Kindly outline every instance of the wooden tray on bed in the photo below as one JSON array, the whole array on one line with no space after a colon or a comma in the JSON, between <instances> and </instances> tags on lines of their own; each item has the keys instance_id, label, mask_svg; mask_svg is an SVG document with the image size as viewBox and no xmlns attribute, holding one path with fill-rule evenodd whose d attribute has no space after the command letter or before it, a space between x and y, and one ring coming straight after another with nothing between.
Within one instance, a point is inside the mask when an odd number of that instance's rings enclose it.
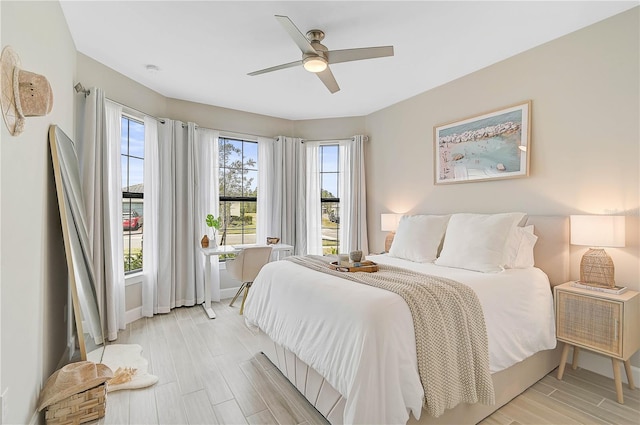
<instances>
[{"instance_id":1,"label":"wooden tray on bed","mask_svg":"<svg viewBox=\"0 0 640 425\"><path fill-rule=\"evenodd\" d=\"M343 272L367 272L369 273L378 271L378 266L375 262L367 260L360 262L360 266L340 266L338 262L330 262L329 267L335 270Z\"/></svg>"}]
</instances>

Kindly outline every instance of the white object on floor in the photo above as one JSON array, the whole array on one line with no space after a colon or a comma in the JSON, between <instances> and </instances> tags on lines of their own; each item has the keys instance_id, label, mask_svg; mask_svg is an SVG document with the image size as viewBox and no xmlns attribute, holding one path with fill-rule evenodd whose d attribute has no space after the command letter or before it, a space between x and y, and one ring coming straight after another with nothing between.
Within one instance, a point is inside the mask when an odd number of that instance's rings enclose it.
<instances>
[{"instance_id":1,"label":"white object on floor","mask_svg":"<svg viewBox=\"0 0 640 425\"><path fill-rule=\"evenodd\" d=\"M110 392L127 389L135 389L144 388L153 385L158 382L158 377L148 373L148 362L142 355L142 347L137 344L114 344L105 346L101 362L100 355L104 348L100 348L91 352L87 355L88 360L108 366L114 373L119 368L132 368L137 370L130 381L121 384L111 385L107 384L107 390Z\"/></svg>"}]
</instances>

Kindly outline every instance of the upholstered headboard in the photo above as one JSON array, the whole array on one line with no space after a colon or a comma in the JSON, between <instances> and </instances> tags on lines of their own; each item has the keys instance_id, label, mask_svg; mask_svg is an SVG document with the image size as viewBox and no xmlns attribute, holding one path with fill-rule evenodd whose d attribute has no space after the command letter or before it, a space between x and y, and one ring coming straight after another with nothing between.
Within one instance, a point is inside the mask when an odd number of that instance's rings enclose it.
<instances>
[{"instance_id":1,"label":"upholstered headboard","mask_svg":"<svg viewBox=\"0 0 640 425\"><path fill-rule=\"evenodd\" d=\"M569 244L570 240L569 225L569 216L554 216L528 215L526 225L534 225L534 232L538 237L534 250L535 265L546 273L552 286L555 286L566 282L570 280L570 259ZM385 251L388 251L393 241L393 233L389 233L385 242Z\"/></svg>"},{"instance_id":2,"label":"upholstered headboard","mask_svg":"<svg viewBox=\"0 0 640 425\"><path fill-rule=\"evenodd\" d=\"M552 286L558 285L568 281L570 278L570 264L569 243L570 239L569 226L569 217L565 216L543 216L529 215L527 221L526 225L534 225L534 233L539 237L534 249L535 266L544 271L548 276Z\"/></svg>"}]
</instances>

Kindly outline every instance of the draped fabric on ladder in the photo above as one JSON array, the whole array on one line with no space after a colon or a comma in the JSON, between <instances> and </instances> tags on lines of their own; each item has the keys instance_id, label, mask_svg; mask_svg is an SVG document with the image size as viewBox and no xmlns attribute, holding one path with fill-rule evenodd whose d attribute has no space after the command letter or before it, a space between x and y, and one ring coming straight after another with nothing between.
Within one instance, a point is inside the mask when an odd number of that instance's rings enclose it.
<instances>
[{"instance_id":1,"label":"draped fabric on ladder","mask_svg":"<svg viewBox=\"0 0 640 425\"><path fill-rule=\"evenodd\" d=\"M364 144L365 136L357 135L351 140L340 141L339 146L340 170L341 174L340 185L340 212L341 220L339 240L340 244L340 252L348 253L354 250L362 250L364 255L368 255L368 247L366 213L366 201L364 155Z\"/></svg>"},{"instance_id":2,"label":"draped fabric on ladder","mask_svg":"<svg viewBox=\"0 0 640 425\"><path fill-rule=\"evenodd\" d=\"M199 251L200 240L207 231L204 219L209 212L217 216L218 201L217 162L217 132L203 129L197 129L195 123L184 123L167 119L158 128L158 155L159 159L158 200L158 228L163 230L157 234L158 254L157 265L158 269L156 293L153 297L155 304L153 308L154 313L167 313L174 307L195 305L204 301L204 256ZM218 278L214 264L213 279ZM219 294L211 294L214 299L219 299Z\"/></svg>"},{"instance_id":3,"label":"draped fabric on ladder","mask_svg":"<svg viewBox=\"0 0 640 425\"><path fill-rule=\"evenodd\" d=\"M112 341L117 338L118 330L125 329L124 266L123 262L122 211L121 163L120 154L121 123L122 107L107 100L102 89L92 88L78 111L79 134L78 151L83 194L87 216L87 231L91 245L89 249L92 256L96 291L101 317L107 338ZM96 343L103 342L96 339Z\"/></svg>"},{"instance_id":4,"label":"draped fabric on ladder","mask_svg":"<svg viewBox=\"0 0 640 425\"><path fill-rule=\"evenodd\" d=\"M282 243L294 245L296 255L303 255L307 253L307 214L306 193L307 189L306 176L307 172L306 149L301 139L280 136L275 139L263 138L258 138L259 151L258 156L258 193L257 207L258 211L257 234L257 242L263 243L268 235L279 237Z\"/></svg>"}]
</instances>

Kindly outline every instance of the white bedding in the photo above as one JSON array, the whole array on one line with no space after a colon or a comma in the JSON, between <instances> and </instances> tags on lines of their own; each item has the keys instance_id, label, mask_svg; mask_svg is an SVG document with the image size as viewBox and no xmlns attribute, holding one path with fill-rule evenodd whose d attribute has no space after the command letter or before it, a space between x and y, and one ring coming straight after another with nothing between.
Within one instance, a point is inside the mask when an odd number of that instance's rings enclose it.
<instances>
[{"instance_id":1,"label":"white bedding","mask_svg":"<svg viewBox=\"0 0 640 425\"><path fill-rule=\"evenodd\" d=\"M418 373L413 323L408 307L402 298L394 293L314 271L287 261L278 261L266 265L255 280L246 302L244 314L248 324L259 328L277 343L290 350L319 373L346 398L344 423L406 423L411 411L416 418L420 418L423 392ZM509 269L499 273L482 273L438 266L430 263L416 263L383 255L366 257L381 264L393 265L428 274L449 278L468 285L476 292L483 308L488 334L491 373L498 372L541 350L554 348L556 343L552 300L550 286L546 276L540 269Z\"/></svg>"}]
</instances>

